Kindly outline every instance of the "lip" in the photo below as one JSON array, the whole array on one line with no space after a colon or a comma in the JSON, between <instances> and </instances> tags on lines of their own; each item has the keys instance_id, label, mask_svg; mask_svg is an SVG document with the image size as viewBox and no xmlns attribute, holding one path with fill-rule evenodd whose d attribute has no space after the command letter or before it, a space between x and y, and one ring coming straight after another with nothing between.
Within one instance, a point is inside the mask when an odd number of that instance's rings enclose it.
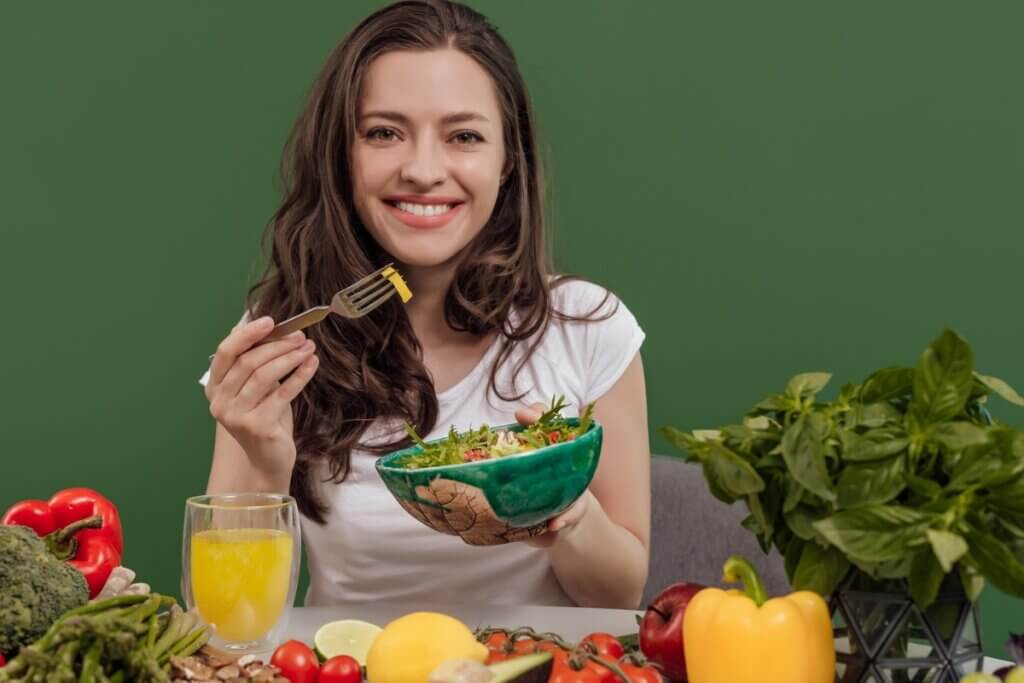
<instances>
[{"instance_id":1,"label":"lip","mask_svg":"<svg viewBox=\"0 0 1024 683\"><path fill-rule=\"evenodd\" d=\"M388 211L400 221L411 228L425 230L441 228L449 223L461 211L464 204L463 200L450 197L405 195L393 195L384 198L384 203ZM434 216L420 216L406 212L391 203L393 202L405 202L429 205L448 204L452 205L448 212Z\"/></svg>"}]
</instances>

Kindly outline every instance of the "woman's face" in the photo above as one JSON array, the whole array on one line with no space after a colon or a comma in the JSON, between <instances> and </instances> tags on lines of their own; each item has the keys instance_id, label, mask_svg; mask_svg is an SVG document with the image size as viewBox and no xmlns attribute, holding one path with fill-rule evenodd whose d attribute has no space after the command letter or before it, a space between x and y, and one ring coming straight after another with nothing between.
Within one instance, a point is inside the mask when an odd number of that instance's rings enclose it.
<instances>
[{"instance_id":1,"label":"woman's face","mask_svg":"<svg viewBox=\"0 0 1024 683\"><path fill-rule=\"evenodd\" d=\"M384 54L370 64L363 83L357 115L357 131L351 157L356 210L375 240L399 263L426 268L448 263L481 231L494 209L505 162L502 116L492 79L475 61L458 50L446 49L431 51L397 51Z\"/></svg>"}]
</instances>

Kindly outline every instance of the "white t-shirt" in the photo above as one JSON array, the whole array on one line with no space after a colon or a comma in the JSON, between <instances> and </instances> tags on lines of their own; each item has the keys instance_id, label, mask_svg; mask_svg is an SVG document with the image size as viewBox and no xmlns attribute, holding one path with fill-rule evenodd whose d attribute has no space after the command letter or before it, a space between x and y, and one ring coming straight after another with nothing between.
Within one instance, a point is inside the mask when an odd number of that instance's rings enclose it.
<instances>
[{"instance_id":1,"label":"white t-shirt","mask_svg":"<svg viewBox=\"0 0 1024 683\"><path fill-rule=\"evenodd\" d=\"M324 526L302 516L303 543L309 560L310 586L304 603L309 606L380 600L413 603L418 599L491 604L573 605L558 583L545 550L517 542L498 546L470 546L455 536L444 535L421 524L400 507L374 470L376 456L354 449L349 472L344 482L320 484L322 498L329 506ZM570 405L562 414L577 417L581 405L600 399L619 379L640 348L645 336L631 312L614 295L593 317L600 318L618 306L611 318L589 322L564 321L553 317L542 340L516 379L515 392L508 391L512 373L524 344L498 369L497 380L505 395L526 391L521 400L507 403L488 390L490 372L499 350L499 342L490 347L475 368L455 385L437 395L439 411L435 428L425 439L443 438L452 424L460 431L485 424L496 425L515 422L515 410L536 403L549 404L553 396L564 395ZM554 310L583 317L599 305L606 291L597 285L581 281L569 281L551 290ZM367 431L366 443L391 435L381 423Z\"/></svg>"}]
</instances>

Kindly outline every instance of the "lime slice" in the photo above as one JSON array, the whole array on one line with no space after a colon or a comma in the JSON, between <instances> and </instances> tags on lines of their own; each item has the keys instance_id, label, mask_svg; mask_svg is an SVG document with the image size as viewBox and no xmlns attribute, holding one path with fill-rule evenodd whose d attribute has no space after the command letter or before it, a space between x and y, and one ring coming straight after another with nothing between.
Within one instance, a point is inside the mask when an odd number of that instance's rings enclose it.
<instances>
[{"instance_id":1,"label":"lime slice","mask_svg":"<svg viewBox=\"0 0 1024 683\"><path fill-rule=\"evenodd\" d=\"M361 666L365 666L367 653L374 640L383 629L375 625L361 620L349 619L330 622L320 627L314 637L314 643L317 650L325 659L340 655L348 655L357 660Z\"/></svg>"}]
</instances>

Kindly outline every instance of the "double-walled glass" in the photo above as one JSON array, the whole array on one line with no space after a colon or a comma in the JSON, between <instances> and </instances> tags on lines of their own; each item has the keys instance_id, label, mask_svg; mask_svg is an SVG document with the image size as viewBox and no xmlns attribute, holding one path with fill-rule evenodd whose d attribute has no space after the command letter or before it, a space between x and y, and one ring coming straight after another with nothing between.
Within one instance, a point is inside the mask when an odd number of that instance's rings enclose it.
<instances>
[{"instance_id":1,"label":"double-walled glass","mask_svg":"<svg viewBox=\"0 0 1024 683\"><path fill-rule=\"evenodd\" d=\"M291 496L269 493L241 493L191 497L186 502L183 542L182 590L187 607L196 609L203 620L214 627L214 643L236 652L251 652L270 649L285 628L296 591L301 551L301 535L296 502Z\"/></svg>"}]
</instances>

